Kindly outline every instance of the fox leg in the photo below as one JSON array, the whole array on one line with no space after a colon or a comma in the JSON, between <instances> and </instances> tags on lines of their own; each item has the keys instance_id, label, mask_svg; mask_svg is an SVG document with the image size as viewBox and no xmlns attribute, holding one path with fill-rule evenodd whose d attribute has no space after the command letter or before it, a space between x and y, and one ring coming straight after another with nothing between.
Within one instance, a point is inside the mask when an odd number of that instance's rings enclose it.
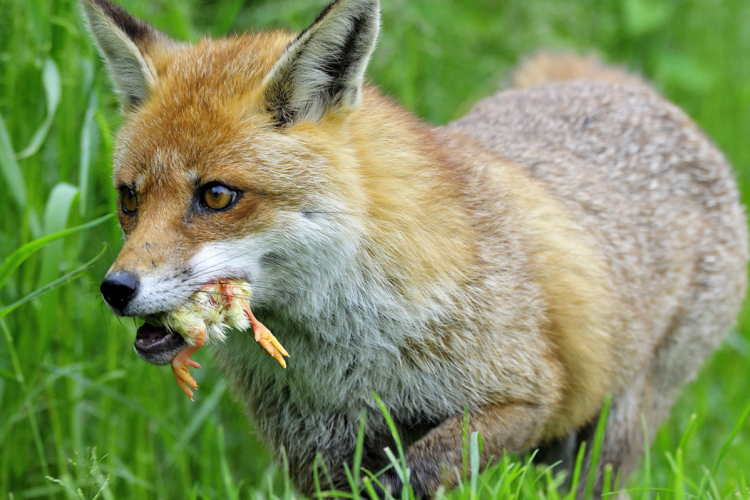
<instances>
[{"instance_id":1,"label":"fox leg","mask_svg":"<svg viewBox=\"0 0 750 500\"><path fill-rule=\"evenodd\" d=\"M603 464L612 464L614 476L619 472L623 479L637 468L643 456L645 447L651 445L662 422L667 418L681 387L695 376L707 356L713 352L730 329L743 295L730 285L744 279L744 274L738 276L731 271L732 262L723 253L716 253L713 259L705 258L696 262L696 275L692 281L703 285L693 288L672 318L672 322L654 350L656 355L635 377L620 394L614 395L602 446L594 492L595 498L601 491ZM711 237L720 242L719 235Z\"/></svg>"},{"instance_id":2,"label":"fox leg","mask_svg":"<svg viewBox=\"0 0 750 500\"><path fill-rule=\"evenodd\" d=\"M405 453L406 462L411 472L410 483L416 498L429 498L442 484L455 485L457 481L456 472L462 469L463 451L463 433L464 417L462 415L449 418L412 445ZM480 467L485 467L492 456L501 457L504 450L511 452L525 449L536 444L541 436L543 428L539 423L545 421L545 415L539 415L543 408L538 405L515 403L505 403L486 406L470 413L468 423L469 433L478 432L482 435L483 451L480 457ZM395 471L391 468L377 479L395 498L399 498L403 486Z\"/></svg>"},{"instance_id":3,"label":"fox leg","mask_svg":"<svg viewBox=\"0 0 750 500\"><path fill-rule=\"evenodd\" d=\"M178 385L192 401L194 392L189 388L196 389L199 387L196 381L191 375L189 371L188 366L195 368L201 367L198 363L190 359L191 355L204 345L206 337L205 331L201 331L193 337L193 345L189 344L176 355L174 357L171 362L174 378Z\"/></svg>"}]
</instances>

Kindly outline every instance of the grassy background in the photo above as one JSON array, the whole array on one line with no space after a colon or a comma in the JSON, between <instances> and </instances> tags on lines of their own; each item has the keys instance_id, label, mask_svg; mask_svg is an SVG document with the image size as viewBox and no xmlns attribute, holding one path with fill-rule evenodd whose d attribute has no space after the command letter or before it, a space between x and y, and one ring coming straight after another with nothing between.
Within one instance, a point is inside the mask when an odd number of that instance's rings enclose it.
<instances>
[{"instance_id":1,"label":"grassy background","mask_svg":"<svg viewBox=\"0 0 750 500\"><path fill-rule=\"evenodd\" d=\"M202 389L194 405L177 389L168 370L142 363L133 353L134 322L116 319L102 304L97 286L121 244L120 231L112 218L93 228L53 243L29 259L0 286L0 304L9 305L92 259L107 245L106 253L83 276L19 307L0 321L0 498L157 498L242 498L290 495L264 450L257 445L252 428L230 396L220 375L205 352L197 354L204 368L196 373ZM702 125L734 164L746 204L750 190L750 2L744 0L383 0L383 31L368 76L423 119L441 124L464 113L474 102L503 85L509 72L524 56L540 48L594 51L605 60L640 72ZM108 79L88 37L74 0L0 0L0 239L0 259L34 239L115 211L115 193L109 181L113 134L121 122ZM737 329L681 397L651 452L651 467L643 468L629 484L664 488L659 496L680 498L698 489L706 467L712 469L750 396L750 308L744 308ZM175 38L186 40L272 26L306 27L326 0L120 0L122 5ZM746 492L743 471L750 471L750 423L743 424L714 477L713 499ZM556 496L550 482L534 473L516 479L522 489L498 489L493 495ZM504 470L530 471L522 466L492 470L480 484L495 488ZM471 496L470 489L454 494Z\"/></svg>"}]
</instances>

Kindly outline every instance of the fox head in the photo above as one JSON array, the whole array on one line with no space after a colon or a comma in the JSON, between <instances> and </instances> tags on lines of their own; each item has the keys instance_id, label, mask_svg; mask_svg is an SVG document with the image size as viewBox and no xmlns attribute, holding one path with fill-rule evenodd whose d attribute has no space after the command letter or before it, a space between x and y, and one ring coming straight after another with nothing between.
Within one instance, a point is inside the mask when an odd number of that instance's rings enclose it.
<instances>
[{"instance_id":1,"label":"fox head","mask_svg":"<svg viewBox=\"0 0 750 500\"><path fill-rule=\"evenodd\" d=\"M348 200L357 195L345 173L354 160L345 137L345 122L356 112L363 93L363 75L375 45L379 27L379 0L340 0L329 5L312 25L297 36L283 31L264 32L220 40L204 40L192 45L176 42L106 0L81 0L87 21L119 94L125 122L116 142L113 181L119 193L118 212L126 243L101 285L102 296L118 315L141 316L173 309L188 299L203 283L222 278L236 278L252 283L255 302L267 303L308 287L299 281L317 273L318 284L334 280L325 274L341 272L341 255L351 251L358 237ZM346 212L349 216L338 218L334 214Z\"/></svg>"}]
</instances>

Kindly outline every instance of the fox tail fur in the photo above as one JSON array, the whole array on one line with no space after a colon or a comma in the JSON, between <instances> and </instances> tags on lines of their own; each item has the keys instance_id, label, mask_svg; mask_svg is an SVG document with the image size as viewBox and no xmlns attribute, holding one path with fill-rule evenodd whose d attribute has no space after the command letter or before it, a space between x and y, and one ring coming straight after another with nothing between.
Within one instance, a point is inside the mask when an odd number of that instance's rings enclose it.
<instances>
[{"instance_id":1,"label":"fox tail fur","mask_svg":"<svg viewBox=\"0 0 750 500\"><path fill-rule=\"evenodd\" d=\"M563 81L583 79L588 80L603 80L630 85L648 86L645 80L621 67L604 65L595 55L582 56L569 52L558 53L546 52L539 52L522 62L512 75L511 83L514 88L520 89L532 87L554 81Z\"/></svg>"}]
</instances>

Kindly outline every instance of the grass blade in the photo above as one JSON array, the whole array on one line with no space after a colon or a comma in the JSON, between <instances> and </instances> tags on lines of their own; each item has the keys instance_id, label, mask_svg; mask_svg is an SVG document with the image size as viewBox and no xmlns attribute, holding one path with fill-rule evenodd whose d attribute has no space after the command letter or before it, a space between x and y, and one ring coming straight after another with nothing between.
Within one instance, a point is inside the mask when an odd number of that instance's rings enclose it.
<instances>
[{"instance_id":1,"label":"grass blade","mask_svg":"<svg viewBox=\"0 0 750 500\"><path fill-rule=\"evenodd\" d=\"M76 269L19 300L8 306L0 309L0 319L4 317L17 308L25 303L54 289L61 285L66 284L80 276L86 269L92 265L104 255L107 249L107 245L104 245L103 249L92 259Z\"/></svg>"},{"instance_id":2,"label":"grass blade","mask_svg":"<svg viewBox=\"0 0 750 500\"><path fill-rule=\"evenodd\" d=\"M360 423L357 436L357 440L355 445L355 449L353 465L353 473L355 474L356 486L358 492L361 485L361 470L362 456L364 452L364 439L366 427L366 418L367 416L366 411L363 411L360 418Z\"/></svg>"},{"instance_id":3,"label":"grass blade","mask_svg":"<svg viewBox=\"0 0 750 500\"><path fill-rule=\"evenodd\" d=\"M29 401L25 406L35 445L38 460L44 475L48 476L50 472L44 449L43 441L41 436L40 427L33 408ZM10 330L4 320L0 320L0 326L6 341L15 372L16 378L21 387L24 394L28 397L29 392L26 383L19 358L13 340ZM50 494L50 489L47 484L43 491Z\"/></svg>"},{"instance_id":4,"label":"grass blade","mask_svg":"<svg viewBox=\"0 0 750 500\"><path fill-rule=\"evenodd\" d=\"M717 473L722 462L728 453L731 446L735 439L742 429L750 411L750 400L745 406L742 412L736 422L728 439L724 443L712 470L712 476L716 476Z\"/></svg>"},{"instance_id":5,"label":"grass blade","mask_svg":"<svg viewBox=\"0 0 750 500\"><path fill-rule=\"evenodd\" d=\"M218 426L217 438L217 442L222 479L225 490L225 494L224 498L235 500L239 499L239 488L235 486L235 482L232 476L231 470L227 456L224 431L224 426Z\"/></svg>"},{"instance_id":6,"label":"grass blade","mask_svg":"<svg viewBox=\"0 0 750 500\"><path fill-rule=\"evenodd\" d=\"M185 429L175 447L174 453L180 453L186 445L190 442L209 416L214 413L221 400L228 386L227 380L221 379L205 402L202 403L200 408L192 418L189 424Z\"/></svg>"},{"instance_id":7,"label":"grass blade","mask_svg":"<svg viewBox=\"0 0 750 500\"><path fill-rule=\"evenodd\" d=\"M0 289L12 273L26 260L39 250L49 243L56 240L87 230L113 218L115 214L109 214L84 224L68 229L54 233L32 241L22 246L7 257L0 268Z\"/></svg>"},{"instance_id":8,"label":"grass blade","mask_svg":"<svg viewBox=\"0 0 750 500\"><path fill-rule=\"evenodd\" d=\"M695 429L695 425L697 421L697 414L693 413L690 417L678 445L678 449L685 450L691 439L694 434Z\"/></svg>"},{"instance_id":9,"label":"grass blade","mask_svg":"<svg viewBox=\"0 0 750 500\"><path fill-rule=\"evenodd\" d=\"M641 496L641 500L650 500L651 478L651 467L652 469L651 461L650 446L644 446L644 459L642 469L643 467L644 473L643 488ZM641 414L641 421L646 444L650 442L648 426L645 416Z\"/></svg>"},{"instance_id":10,"label":"grass blade","mask_svg":"<svg viewBox=\"0 0 750 500\"><path fill-rule=\"evenodd\" d=\"M42 78L46 96L47 104L47 114L44 120L32 138L28 146L21 152L16 155L16 159L21 159L29 157L35 154L40 148L48 134L54 119L61 96L61 78L57 67L53 60L48 58L45 62Z\"/></svg>"},{"instance_id":11,"label":"grass blade","mask_svg":"<svg viewBox=\"0 0 750 500\"><path fill-rule=\"evenodd\" d=\"M396 445L399 460L397 461L405 472L407 466L405 459L404 449L395 423L390 414L387 408L378 395L373 393L375 399L383 414Z\"/></svg>"},{"instance_id":12,"label":"grass blade","mask_svg":"<svg viewBox=\"0 0 750 500\"><path fill-rule=\"evenodd\" d=\"M608 416L612 401L611 396L608 396L604 403L597 425L594 436L587 481L586 489L584 498L588 500L592 498L596 477L596 471L598 466L606 428Z\"/></svg>"},{"instance_id":13,"label":"grass blade","mask_svg":"<svg viewBox=\"0 0 750 500\"><path fill-rule=\"evenodd\" d=\"M611 495L612 491L612 480L613 468L611 464L606 464L604 470L604 474L602 492L602 497L606 497Z\"/></svg>"},{"instance_id":14,"label":"grass blade","mask_svg":"<svg viewBox=\"0 0 750 500\"><path fill-rule=\"evenodd\" d=\"M83 123L81 134L79 174L79 180L80 202L79 204L80 214L85 217L88 209L89 199L89 187L91 183L91 172L92 154L95 150L98 144L99 130L95 117L98 107L98 93L96 89L92 89Z\"/></svg>"},{"instance_id":15,"label":"grass blade","mask_svg":"<svg viewBox=\"0 0 750 500\"><path fill-rule=\"evenodd\" d=\"M26 195L27 191L20 167L15 157L13 146L4 121L0 114L0 168L8 186L7 191L22 213L26 207Z\"/></svg>"},{"instance_id":16,"label":"grass blade","mask_svg":"<svg viewBox=\"0 0 750 500\"><path fill-rule=\"evenodd\" d=\"M585 457L586 450L587 446L587 442L583 441L580 446L576 457L576 461L573 470L572 477L570 485L570 490L569 495L565 498L575 498L578 490L580 479L581 474Z\"/></svg>"},{"instance_id":17,"label":"grass blade","mask_svg":"<svg viewBox=\"0 0 750 500\"><path fill-rule=\"evenodd\" d=\"M464 409L464 413L462 425L462 464L461 479L465 482L468 478L469 456L469 431L468 427L469 421L469 410L467 405Z\"/></svg>"},{"instance_id":18,"label":"grass blade","mask_svg":"<svg viewBox=\"0 0 750 500\"><path fill-rule=\"evenodd\" d=\"M470 455L470 496L471 500L475 500L477 498L478 490L478 480L480 472L480 455L482 451L482 444L481 435L477 432L471 432L471 440L469 453Z\"/></svg>"},{"instance_id":19,"label":"grass blade","mask_svg":"<svg viewBox=\"0 0 750 500\"><path fill-rule=\"evenodd\" d=\"M67 183L59 183L52 189L47 202L44 218L44 233L51 234L64 230L67 224L71 208L79 193L78 188ZM38 280L38 286L57 278L59 274L60 257L63 251L62 241L56 241L45 248L43 255L41 269Z\"/></svg>"}]
</instances>

